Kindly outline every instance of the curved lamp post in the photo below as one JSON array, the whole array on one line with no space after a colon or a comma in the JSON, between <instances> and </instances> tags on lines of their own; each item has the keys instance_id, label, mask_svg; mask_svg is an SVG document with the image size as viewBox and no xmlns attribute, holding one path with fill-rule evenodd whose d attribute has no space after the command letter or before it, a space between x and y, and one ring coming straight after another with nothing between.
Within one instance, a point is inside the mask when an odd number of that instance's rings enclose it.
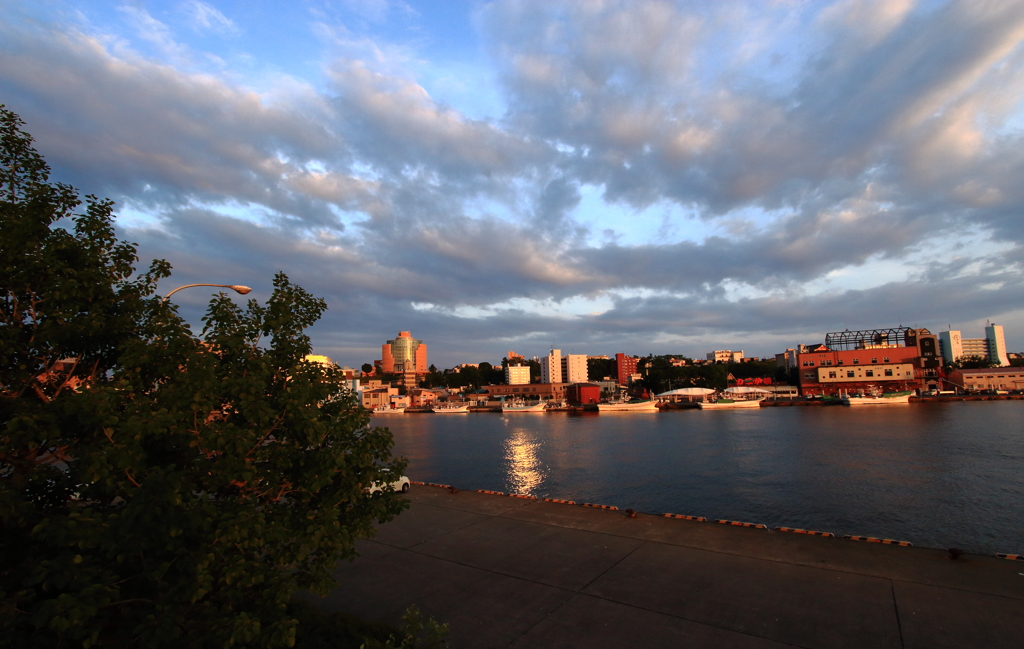
<instances>
[{"instance_id":1,"label":"curved lamp post","mask_svg":"<svg viewBox=\"0 0 1024 649\"><path fill-rule=\"evenodd\" d=\"M242 295L248 294L252 289L246 286L238 285L206 284L208 283L198 283L196 284L190 284L181 286L173 290L166 295L163 299L164 303L176 292L186 288L201 286L225 288L231 289Z\"/></svg>"}]
</instances>

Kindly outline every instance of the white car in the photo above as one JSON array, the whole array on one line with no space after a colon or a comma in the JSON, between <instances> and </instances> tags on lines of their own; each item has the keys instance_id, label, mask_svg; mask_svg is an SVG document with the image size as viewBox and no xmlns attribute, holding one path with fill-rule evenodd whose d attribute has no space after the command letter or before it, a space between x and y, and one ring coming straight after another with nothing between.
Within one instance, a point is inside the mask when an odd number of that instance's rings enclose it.
<instances>
[{"instance_id":1,"label":"white car","mask_svg":"<svg viewBox=\"0 0 1024 649\"><path fill-rule=\"evenodd\" d=\"M400 492L405 493L409 491L411 486L411 482L409 478L403 475L396 481L389 484L395 492ZM374 483L366 490L371 494L381 492L383 489L380 483Z\"/></svg>"}]
</instances>

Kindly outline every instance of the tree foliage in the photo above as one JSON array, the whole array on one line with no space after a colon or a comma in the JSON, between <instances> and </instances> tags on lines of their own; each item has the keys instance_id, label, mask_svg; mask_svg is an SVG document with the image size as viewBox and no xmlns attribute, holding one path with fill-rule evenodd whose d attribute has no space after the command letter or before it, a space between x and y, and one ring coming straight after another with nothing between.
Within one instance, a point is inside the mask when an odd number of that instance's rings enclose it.
<instances>
[{"instance_id":1,"label":"tree foliage","mask_svg":"<svg viewBox=\"0 0 1024 649\"><path fill-rule=\"evenodd\" d=\"M971 356L962 356L952 362L946 362L945 367L946 371L953 371L963 369L973 370L974 369L984 369L998 366L987 357L978 355Z\"/></svg>"},{"instance_id":2,"label":"tree foliage","mask_svg":"<svg viewBox=\"0 0 1024 649\"><path fill-rule=\"evenodd\" d=\"M672 356L650 356L642 359L638 362L638 370L642 375L641 385L653 393L659 393L675 389L687 387L701 387L721 390L727 387L728 368L724 365L716 364L673 366L671 362Z\"/></svg>"},{"instance_id":3,"label":"tree foliage","mask_svg":"<svg viewBox=\"0 0 1024 649\"><path fill-rule=\"evenodd\" d=\"M303 361L311 346L304 330L320 318L326 304L277 274L270 301L239 307L222 294L210 302L201 339L195 336L170 305L155 295L157 281L170 275L170 265L158 260L134 280L135 247L115 238L111 203L88 196L83 207L74 188L47 180L49 171L16 115L0 107L0 190L0 524L0 631L14 646L264 646L291 646L297 624L285 611L291 594L300 588L323 594L333 586L331 572L339 559L353 557L355 539L373 535L373 522L391 519L406 503L390 491L370 496L364 487L400 474L405 463L391 459L392 436L386 429L368 428L369 417L343 387L342 372Z\"/></svg>"}]
</instances>

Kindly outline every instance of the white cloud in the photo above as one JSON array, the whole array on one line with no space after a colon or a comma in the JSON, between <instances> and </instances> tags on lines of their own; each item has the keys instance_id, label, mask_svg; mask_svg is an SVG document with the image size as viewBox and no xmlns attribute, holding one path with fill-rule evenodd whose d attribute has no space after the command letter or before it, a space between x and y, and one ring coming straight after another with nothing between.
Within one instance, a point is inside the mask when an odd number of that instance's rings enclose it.
<instances>
[{"instance_id":1,"label":"white cloud","mask_svg":"<svg viewBox=\"0 0 1024 649\"><path fill-rule=\"evenodd\" d=\"M181 5L181 9L190 20L192 29L199 32L208 32L226 35L237 35L240 31L239 27L231 20L213 6L198 0L189 0Z\"/></svg>"}]
</instances>

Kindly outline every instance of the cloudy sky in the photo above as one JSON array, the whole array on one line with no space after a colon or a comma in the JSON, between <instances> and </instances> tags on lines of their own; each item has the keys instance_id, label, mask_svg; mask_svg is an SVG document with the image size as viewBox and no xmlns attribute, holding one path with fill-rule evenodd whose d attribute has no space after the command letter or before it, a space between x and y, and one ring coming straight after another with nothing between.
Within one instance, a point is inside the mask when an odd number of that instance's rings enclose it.
<instances>
[{"instance_id":1,"label":"cloudy sky","mask_svg":"<svg viewBox=\"0 0 1024 649\"><path fill-rule=\"evenodd\" d=\"M1024 348L1024 2L878 0L721 2L504 0L489 2L367 0L219 1L0 0L0 101L22 116L58 180L116 201L121 236L138 243L142 259L167 258L176 270L162 291L190 282L243 283L265 300L277 270L327 301L330 311L311 331L316 350L354 367L379 357L381 343L406 329L429 344L431 362L446 368L460 362L498 361L509 349L536 356L553 346L572 353L680 353L698 357L718 347L764 356L837 330L912 325L982 337L986 319L1005 325L1011 351ZM195 288L174 297L196 324L209 294Z\"/></svg>"}]
</instances>

